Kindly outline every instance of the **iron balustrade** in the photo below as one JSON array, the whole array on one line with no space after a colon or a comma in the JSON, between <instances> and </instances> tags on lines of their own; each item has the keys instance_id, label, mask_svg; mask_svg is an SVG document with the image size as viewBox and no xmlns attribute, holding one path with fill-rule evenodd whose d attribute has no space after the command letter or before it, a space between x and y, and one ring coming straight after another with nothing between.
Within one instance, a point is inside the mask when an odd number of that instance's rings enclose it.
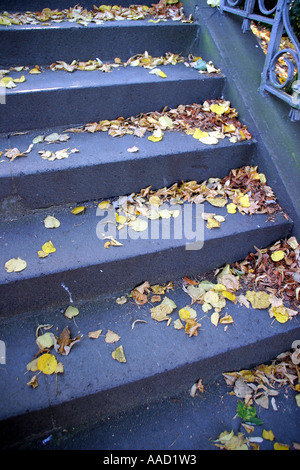
<instances>
[{"instance_id":1,"label":"iron balustrade","mask_svg":"<svg viewBox=\"0 0 300 470\"><path fill-rule=\"evenodd\" d=\"M220 13L227 12L243 17L242 28L243 33L251 29L251 21L261 22L271 26L270 40L268 46L263 70L261 76L260 92L263 96L267 91L289 104L291 121L296 121L300 120L300 79L299 75L300 65L300 44L294 32L290 22L289 13L291 4L291 0L278 0L275 6L268 10L265 5L264 0L228 0L221 0L220 5ZM286 68L286 72L284 76L279 76L276 72L276 67L279 61L284 62ZM289 38L292 47L281 48L281 44L283 36ZM256 13L257 7L260 13Z\"/></svg>"}]
</instances>

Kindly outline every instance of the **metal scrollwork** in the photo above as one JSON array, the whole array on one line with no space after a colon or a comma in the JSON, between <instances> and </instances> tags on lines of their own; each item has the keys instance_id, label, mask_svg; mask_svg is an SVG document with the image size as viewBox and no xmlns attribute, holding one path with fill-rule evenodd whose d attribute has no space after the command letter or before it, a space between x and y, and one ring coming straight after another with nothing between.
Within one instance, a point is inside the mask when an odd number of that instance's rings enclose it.
<instances>
[{"instance_id":1,"label":"metal scrollwork","mask_svg":"<svg viewBox=\"0 0 300 470\"><path fill-rule=\"evenodd\" d=\"M278 0L275 6L269 10L265 7L265 0L258 0L258 7L261 14L254 13L256 0L245 0L244 5L241 7L242 0L221 0L220 10L222 14L225 10L226 11L243 17L242 31L244 32L250 29L250 25L252 20L258 21L269 24L272 28L260 87L260 91L263 95L267 92L276 96L286 102L291 106L290 117L292 121L300 120L300 44L292 28L289 17L289 12L291 0ZM288 37L293 47L282 49L281 42L283 35ZM278 69L279 64L284 62L286 74L279 76Z\"/></svg>"}]
</instances>

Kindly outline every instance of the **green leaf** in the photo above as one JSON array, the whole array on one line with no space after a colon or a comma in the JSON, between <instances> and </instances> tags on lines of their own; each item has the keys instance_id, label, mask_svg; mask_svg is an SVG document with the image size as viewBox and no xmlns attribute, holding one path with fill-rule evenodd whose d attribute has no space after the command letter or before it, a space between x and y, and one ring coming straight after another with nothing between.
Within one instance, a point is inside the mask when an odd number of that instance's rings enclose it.
<instances>
[{"instance_id":1,"label":"green leaf","mask_svg":"<svg viewBox=\"0 0 300 470\"><path fill-rule=\"evenodd\" d=\"M256 425L260 425L264 423L256 416L256 410L255 408L251 406L247 406L241 401L239 401L237 407L237 415L246 423Z\"/></svg>"}]
</instances>

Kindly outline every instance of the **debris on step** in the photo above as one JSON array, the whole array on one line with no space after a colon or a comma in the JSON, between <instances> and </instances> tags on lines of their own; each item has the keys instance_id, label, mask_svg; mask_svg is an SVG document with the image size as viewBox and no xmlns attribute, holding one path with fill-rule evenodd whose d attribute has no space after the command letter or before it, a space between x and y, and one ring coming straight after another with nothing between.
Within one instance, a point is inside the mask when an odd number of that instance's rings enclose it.
<instances>
[{"instance_id":1,"label":"debris on step","mask_svg":"<svg viewBox=\"0 0 300 470\"><path fill-rule=\"evenodd\" d=\"M94 6L94 10L88 10L78 4L73 7L59 11L58 9L52 10L49 8L45 8L40 12L32 12L28 11L20 13L9 13L4 11L0 15L0 26L23 25L36 25L41 24L50 26L53 24L57 24L65 21L77 23L87 27L90 23L99 24L109 21L134 20L139 20L148 19L153 22L158 22L168 20L187 22L192 22L192 17L186 18L184 14L182 4L177 0L160 0L158 4L154 4L150 7L146 5L133 5L126 7L115 5L101 5L98 7Z\"/></svg>"}]
</instances>

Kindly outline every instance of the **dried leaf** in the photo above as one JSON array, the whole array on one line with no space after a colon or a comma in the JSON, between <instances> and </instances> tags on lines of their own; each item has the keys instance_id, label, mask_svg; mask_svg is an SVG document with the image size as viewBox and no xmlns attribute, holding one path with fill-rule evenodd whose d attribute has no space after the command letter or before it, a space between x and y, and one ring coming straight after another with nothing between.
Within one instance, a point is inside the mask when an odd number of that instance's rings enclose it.
<instances>
[{"instance_id":1,"label":"dried leaf","mask_svg":"<svg viewBox=\"0 0 300 470\"><path fill-rule=\"evenodd\" d=\"M56 249L53 244L51 240L49 240L49 241L42 245L42 251L47 254L53 253L56 252Z\"/></svg>"},{"instance_id":2,"label":"dried leaf","mask_svg":"<svg viewBox=\"0 0 300 470\"><path fill-rule=\"evenodd\" d=\"M65 327L60 336L61 337L57 337L57 336L53 334L54 346L55 351L63 355L67 355L69 354L71 349L74 345L75 344L80 341L81 337L79 334L75 339L71 339L70 334L69 328Z\"/></svg>"},{"instance_id":3,"label":"dried leaf","mask_svg":"<svg viewBox=\"0 0 300 470\"><path fill-rule=\"evenodd\" d=\"M116 342L120 340L120 336L111 330L108 330L105 337L105 342L108 343L112 343Z\"/></svg>"},{"instance_id":4,"label":"dried leaf","mask_svg":"<svg viewBox=\"0 0 300 470\"><path fill-rule=\"evenodd\" d=\"M52 216L47 216L44 220L44 225L45 227L50 229L57 228L60 226L60 221L56 218Z\"/></svg>"},{"instance_id":5,"label":"dried leaf","mask_svg":"<svg viewBox=\"0 0 300 470\"><path fill-rule=\"evenodd\" d=\"M80 206L73 208L71 211L72 214L76 215L84 213L86 209L85 206Z\"/></svg>"},{"instance_id":6,"label":"dried leaf","mask_svg":"<svg viewBox=\"0 0 300 470\"><path fill-rule=\"evenodd\" d=\"M98 330L89 332L88 335L89 338L96 339L100 336L103 330L101 329Z\"/></svg>"},{"instance_id":7,"label":"dried leaf","mask_svg":"<svg viewBox=\"0 0 300 470\"><path fill-rule=\"evenodd\" d=\"M64 314L67 318L71 319L79 314L79 309L75 307L71 306L68 306L64 313Z\"/></svg>"},{"instance_id":8,"label":"dried leaf","mask_svg":"<svg viewBox=\"0 0 300 470\"><path fill-rule=\"evenodd\" d=\"M112 355L113 359L114 359L121 363L125 363L127 362L126 359L123 347L122 345L112 352Z\"/></svg>"},{"instance_id":9,"label":"dried leaf","mask_svg":"<svg viewBox=\"0 0 300 470\"><path fill-rule=\"evenodd\" d=\"M256 309L265 309L269 307L270 305L270 301L269 294L263 291L247 291L246 294L246 298L250 301L253 308Z\"/></svg>"},{"instance_id":10,"label":"dried leaf","mask_svg":"<svg viewBox=\"0 0 300 470\"><path fill-rule=\"evenodd\" d=\"M15 272L19 272L23 270L27 267L27 265L26 261L18 257L19 258L13 258L9 260L5 263L5 268L8 273Z\"/></svg>"}]
</instances>

